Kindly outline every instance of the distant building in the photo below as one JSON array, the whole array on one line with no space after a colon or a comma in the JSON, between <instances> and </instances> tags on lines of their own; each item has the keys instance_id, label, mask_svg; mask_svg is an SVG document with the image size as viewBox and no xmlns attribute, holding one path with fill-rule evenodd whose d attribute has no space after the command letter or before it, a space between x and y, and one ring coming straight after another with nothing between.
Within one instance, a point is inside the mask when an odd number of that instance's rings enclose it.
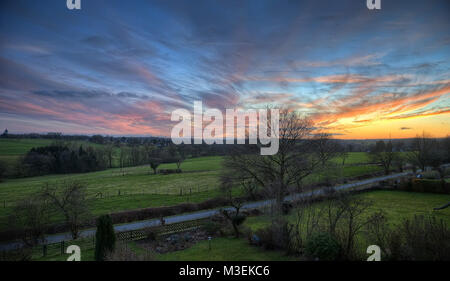
<instances>
[{"instance_id":1,"label":"distant building","mask_svg":"<svg viewBox=\"0 0 450 281\"><path fill-rule=\"evenodd\" d=\"M8 129L5 129L2 135L0 136L3 137L7 137L8 135Z\"/></svg>"}]
</instances>

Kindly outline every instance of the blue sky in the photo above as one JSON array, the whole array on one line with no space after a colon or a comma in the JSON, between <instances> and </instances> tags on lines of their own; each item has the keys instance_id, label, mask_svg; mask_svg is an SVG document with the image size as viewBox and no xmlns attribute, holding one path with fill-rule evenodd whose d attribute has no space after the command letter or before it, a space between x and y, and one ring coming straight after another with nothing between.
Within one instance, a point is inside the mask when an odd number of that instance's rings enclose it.
<instances>
[{"instance_id":1,"label":"blue sky","mask_svg":"<svg viewBox=\"0 0 450 281\"><path fill-rule=\"evenodd\" d=\"M7 0L0 3L0 127L8 128L12 132L41 132L56 131L69 134L170 135L170 112L177 107L192 110L193 100L202 100L205 106L222 109L262 107L268 104L290 107L311 117L319 128L345 138L410 137L424 130L436 136L444 136L450 132L450 1L382 1L382 10L367 10L365 0L341 1L231 1L227 0L191 1L154 1L82 0L82 10L67 10L65 0L31 1Z\"/></svg>"}]
</instances>

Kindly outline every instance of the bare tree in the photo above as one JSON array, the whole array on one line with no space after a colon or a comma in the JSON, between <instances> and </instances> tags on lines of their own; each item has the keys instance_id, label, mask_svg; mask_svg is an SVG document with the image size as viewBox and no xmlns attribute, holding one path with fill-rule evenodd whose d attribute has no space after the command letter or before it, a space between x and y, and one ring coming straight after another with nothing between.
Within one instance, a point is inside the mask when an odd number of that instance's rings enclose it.
<instances>
[{"instance_id":1,"label":"bare tree","mask_svg":"<svg viewBox=\"0 0 450 281\"><path fill-rule=\"evenodd\" d=\"M50 206L44 198L38 195L32 195L17 203L13 210L12 214L9 217L9 223L13 229L19 229L21 234L21 238L25 245L31 247L45 241L45 233L48 227L49 221Z\"/></svg>"},{"instance_id":2,"label":"bare tree","mask_svg":"<svg viewBox=\"0 0 450 281\"><path fill-rule=\"evenodd\" d=\"M226 186L222 186L222 190L226 193L228 197L229 203L234 209L234 211L224 210L220 211L226 219L232 224L233 229L235 233L235 237L238 238L240 234L239 227L245 220L246 218L245 216L240 214L240 210L243 204L242 198L237 197L233 196L232 187L232 185L224 185Z\"/></svg>"},{"instance_id":3,"label":"bare tree","mask_svg":"<svg viewBox=\"0 0 450 281\"><path fill-rule=\"evenodd\" d=\"M346 258L351 258L354 253L355 240L358 234L364 226L368 224L372 218L367 219L364 215L365 211L372 205L371 201L346 194L338 198L336 203L338 209L343 210L342 217L342 224L339 228L339 232L338 236L341 240L341 244L343 247L343 253Z\"/></svg>"},{"instance_id":4,"label":"bare tree","mask_svg":"<svg viewBox=\"0 0 450 281\"><path fill-rule=\"evenodd\" d=\"M423 132L421 136L417 135L415 139L413 140L411 150L408 155L409 160L414 163L413 164L418 166L424 171L426 166L431 165L431 161L433 157L433 150L436 145L436 141L429 135Z\"/></svg>"},{"instance_id":5,"label":"bare tree","mask_svg":"<svg viewBox=\"0 0 450 281\"><path fill-rule=\"evenodd\" d=\"M122 175L124 175L124 170L123 168L127 166L129 161L130 154L129 152L129 148L125 146L122 146L118 149L120 149L119 159L120 169L121 173L122 171Z\"/></svg>"},{"instance_id":6,"label":"bare tree","mask_svg":"<svg viewBox=\"0 0 450 281\"><path fill-rule=\"evenodd\" d=\"M314 140L316 149L316 152L321 162L322 168L326 165L328 160L333 158L339 156L339 152L340 148L337 142L331 139L330 134L324 133L319 133Z\"/></svg>"},{"instance_id":7,"label":"bare tree","mask_svg":"<svg viewBox=\"0 0 450 281\"><path fill-rule=\"evenodd\" d=\"M160 164L161 164L162 160L160 157L160 154L156 147L152 145L148 144L147 143L144 147L144 150L146 154L146 158L147 162L154 173L155 174L157 173L157 169Z\"/></svg>"},{"instance_id":8,"label":"bare tree","mask_svg":"<svg viewBox=\"0 0 450 281\"><path fill-rule=\"evenodd\" d=\"M72 182L62 186L62 190L58 190L58 187L46 185L42 191L43 198L48 198L56 207L58 211L62 212L66 223L69 227L73 239L77 239L82 225L90 216L89 209L86 200L86 186L76 182Z\"/></svg>"},{"instance_id":9,"label":"bare tree","mask_svg":"<svg viewBox=\"0 0 450 281\"><path fill-rule=\"evenodd\" d=\"M390 174L390 169L393 163L396 159L397 157L397 153L393 151L393 146L391 140L390 140L386 143L381 140L376 142L376 144L375 148L371 151L370 156L372 160L373 161L382 165L386 175Z\"/></svg>"},{"instance_id":10,"label":"bare tree","mask_svg":"<svg viewBox=\"0 0 450 281\"><path fill-rule=\"evenodd\" d=\"M114 146L111 144L109 144L105 146L105 152L108 163L109 168L112 168L113 154L114 150Z\"/></svg>"},{"instance_id":11,"label":"bare tree","mask_svg":"<svg viewBox=\"0 0 450 281\"><path fill-rule=\"evenodd\" d=\"M270 197L275 198L276 202L276 209L281 210L284 198L290 186L301 184L302 179L314 172L320 165L328 160L334 154L328 153L322 154L316 153L320 138L328 138L324 135L316 136L312 136L313 125L310 119L301 117L298 113L286 110L280 110L279 139L279 149L277 154L265 156L260 155L258 145L237 145L230 149L229 153L224 162L224 174L228 175L227 179L233 181L253 180L258 185L268 190Z\"/></svg>"},{"instance_id":12,"label":"bare tree","mask_svg":"<svg viewBox=\"0 0 450 281\"><path fill-rule=\"evenodd\" d=\"M177 169L181 170L180 169L181 165L184 161L185 160L182 154L178 152L176 152L175 156Z\"/></svg>"},{"instance_id":13,"label":"bare tree","mask_svg":"<svg viewBox=\"0 0 450 281\"><path fill-rule=\"evenodd\" d=\"M0 182L2 181L3 177L6 172L6 168L7 166L4 161L0 160Z\"/></svg>"}]
</instances>

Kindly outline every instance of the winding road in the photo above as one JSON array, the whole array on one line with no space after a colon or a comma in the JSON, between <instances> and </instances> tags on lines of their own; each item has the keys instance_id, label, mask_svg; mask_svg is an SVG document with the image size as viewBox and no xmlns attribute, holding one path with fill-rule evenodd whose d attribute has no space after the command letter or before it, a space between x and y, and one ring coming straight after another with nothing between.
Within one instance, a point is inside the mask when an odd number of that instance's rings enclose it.
<instances>
[{"instance_id":1,"label":"winding road","mask_svg":"<svg viewBox=\"0 0 450 281\"><path fill-rule=\"evenodd\" d=\"M166 224L170 224L207 218L219 213L219 209L214 209L210 210L205 210L192 213L176 215L164 218ZM405 176L409 174L408 172L399 173L380 177L372 178L352 183L335 186L335 190L343 190L351 188L393 179ZM161 223L159 219L151 219L140 221L127 223L123 224L115 225L114 228L116 232L121 232L141 229L154 226L158 226ZM326 189L322 188L316 190L290 195L284 198L287 201L292 201L307 197L314 195L320 195L324 193ZM49 244L72 240L70 233L65 233L46 236L46 243ZM250 209L259 208L271 205L274 201L273 199L262 201L252 202L244 204L241 209ZM23 243L21 242L9 242L0 244L0 250L2 251L16 249L22 247ZM81 231L80 237L92 237L95 233L95 228L92 228ZM223 209L231 210L234 208L228 207Z\"/></svg>"}]
</instances>

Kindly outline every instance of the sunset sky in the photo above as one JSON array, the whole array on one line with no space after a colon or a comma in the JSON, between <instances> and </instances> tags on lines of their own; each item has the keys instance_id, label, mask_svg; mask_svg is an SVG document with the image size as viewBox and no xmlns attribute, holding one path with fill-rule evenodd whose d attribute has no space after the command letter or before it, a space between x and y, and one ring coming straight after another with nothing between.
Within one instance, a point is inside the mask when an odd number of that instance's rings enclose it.
<instances>
[{"instance_id":1,"label":"sunset sky","mask_svg":"<svg viewBox=\"0 0 450 281\"><path fill-rule=\"evenodd\" d=\"M382 0L382 10L367 10L366 0L338 1L189 0L161 1L82 0L82 10L67 10L65 0L34 1L4 0L0 2L0 129L8 128L11 133L45 132L61 132L65 134L143 135L170 136L170 130L176 123L170 121L171 112L178 107L193 110L193 102L200 99L207 108L259 108L267 105L286 106L312 117L316 127L345 139L394 138L412 137L424 131L436 137L450 135L450 1L396 1Z\"/></svg>"}]
</instances>

